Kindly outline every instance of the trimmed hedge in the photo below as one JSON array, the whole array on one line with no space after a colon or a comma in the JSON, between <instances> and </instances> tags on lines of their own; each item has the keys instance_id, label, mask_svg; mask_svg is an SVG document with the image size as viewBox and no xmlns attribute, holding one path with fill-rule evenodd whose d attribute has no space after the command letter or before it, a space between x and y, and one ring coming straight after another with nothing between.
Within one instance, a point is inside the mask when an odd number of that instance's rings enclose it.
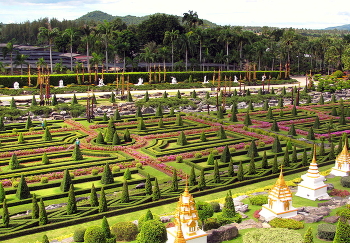
<instances>
[{"instance_id":1,"label":"trimmed hedge","mask_svg":"<svg viewBox=\"0 0 350 243\"><path fill-rule=\"evenodd\" d=\"M285 218L275 218L268 223L274 228L281 228L296 229L300 229L304 228L304 223L293 219Z\"/></svg>"},{"instance_id":2,"label":"trimmed hedge","mask_svg":"<svg viewBox=\"0 0 350 243\"><path fill-rule=\"evenodd\" d=\"M341 180L341 184L343 187L350 188L350 176L344 176L346 177L342 177Z\"/></svg>"},{"instance_id":3,"label":"trimmed hedge","mask_svg":"<svg viewBox=\"0 0 350 243\"><path fill-rule=\"evenodd\" d=\"M336 226L331 224L319 224L317 230L318 233L317 234L320 239L330 240L328 241L330 241L334 239L336 231Z\"/></svg>"}]
</instances>

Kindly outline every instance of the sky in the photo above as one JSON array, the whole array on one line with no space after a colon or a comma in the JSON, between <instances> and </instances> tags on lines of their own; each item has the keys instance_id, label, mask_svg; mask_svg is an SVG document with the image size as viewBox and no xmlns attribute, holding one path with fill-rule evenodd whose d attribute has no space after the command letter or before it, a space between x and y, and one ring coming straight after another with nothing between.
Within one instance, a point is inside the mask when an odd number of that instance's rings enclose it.
<instances>
[{"instance_id":1,"label":"sky","mask_svg":"<svg viewBox=\"0 0 350 243\"><path fill-rule=\"evenodd\" d=\"M0 22L5 23L18 23L27 21L31 21L47 17L51 18L71 20L78 18L86 13L98 10L105 12L114 16L124 16L128 15L139 16L143 16L156 13L163 13L181 16L186 12L192 10L198 14L199 18L206 19L219 25L244 26L265 26L287 28L291 27L295 28L318 29L322 29L346 24L350 24L350 1L348 0L242 0L175 0L171 1L167 0L159 1L161 0L0 0Z\"/></svg>"}]
</instances>

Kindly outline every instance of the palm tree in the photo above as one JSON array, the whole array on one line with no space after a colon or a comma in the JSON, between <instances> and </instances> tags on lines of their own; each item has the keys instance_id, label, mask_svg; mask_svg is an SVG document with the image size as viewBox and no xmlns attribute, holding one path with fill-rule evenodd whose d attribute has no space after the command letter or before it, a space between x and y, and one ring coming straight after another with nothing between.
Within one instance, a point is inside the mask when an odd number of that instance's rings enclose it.
<instances>
[{"instance_id":1,"label":"palm tree","mask_svg":"<svg viewBox=\"0 0 350 243\"><path fill-rule=\"evenodd\" d=\"M179 30L173 30L171 31L166 31L165 34L163 41L165 43L169 42L170 40L172 48L171 54L172 52L172 72L174 68L174 43L175 39L177 39L179 35Z\"/></svg>"},{"instance_id":2,"label":"palm tree","mask_svg":"<svg viewBox=\"0 0 350 243\"><path fill-rule=\"evenodd\" d=\"M199 43L199 63L202 68L202 46L204 38L204 36L206 32L206 30L204 29L196 28L194 31L194 36L197 40Z\"/></svg>"},{"instance_id":3,"label":"palm tree","mask_svg":"<svg viewBox=\"0 0 350 243\"><path fill-rule=\"evenodd\" d=\"M229 69L229 45L233 37L233 35L231 31L229 26L226 26L219 32L218 41L221 41L225 43L226 55L225 54L226 58L227 70Z\"/></svg>"},{"instance_id":4,"label":"palm tree","mask_svg":"<svg viewBox=\"0 0 350 243\"><path fill-rule=\"evenodd\" d=\"M108 73L108 48L109 40L112 36L113 27L111 23L105 20L104 19L103 23L98 24L97 29L99 36L102 38L105 45L105 57L106 69ZM125 60L125 57L124 58ZM124 62L125 64L125 61Z\"/></svg>"},{"instance_id":5,"label":"palm tree","mask_svg":"<svg viewBox=\"0 0 350 243\"><path fill-rule=\"evenodd\" d=\"M5 72L5 66L3 62L0 62L0 72Z\"/></svg>"},{"instance_id":6,"label":"palm tree","mask_svg":"<svg viewBox=\"0 0 350 243\"><path fill-rule=\"evenodd\" d=\"M29 56L30 55L26 55L17 53L16 57L15 58L15 65L17 65L15 66L20 65L21 69L21 75L23 75L23 64L25 64L29 65L26 61L26 60Z\"/></svg>"},{"instance_id":7,"label":"palm tree","mask_svg":"<svg viewBox=\"0 0 350 243\"><path fill-rule=\"evenodd\" d=\"M189 10L188 13L184 13L183 16L182 21L188 28L189 29L195 28L195 27L203 24L203 20L201 19L199 19L197 12L193 12L193 10Z\"/></svg>"},{"instance_id":8,"label":"palm tree","mask_svg":"<svg viewBox=\"0 0 350 243\"><path fill-rule=\"evenodd\" d=\"M73 49L72 51L73 47L73 40L76 35L77 37L77 31L75 31L75 30L71 28L68 28L64 30L63 35L64 36L68 36L70 40L70 53L71 63L70 68L72 72L73 70L73 55L72 57Z\"/></svg>"},{"instance_id":9,"label":"palm tree","mask_svg":"<svg viewBox=\"0 0 350 243\"><path fill-rule=\"evenodd\" d=\"M103 56L94 52L92 53L92 57L90 61L91 65L94 65L95 67L95 69L98 73L98 65L101 64L102 64Z\"/></svg>"},{"instance_id":10,"label":"palm tree","mask_svg":"<svg viewBox=\"0 0 350 243\"><path fill-rule=\"evenodd\" d=\"M170 55L169 50L167 46L163 46L163 47L158 48L157 53L158 57L161 58L162 62L163 60L163 68L165 68L165 65L166 59L169 55L169 53Z\"/></svg>"},{"instance_id":11,"label":"palm tree","mask_svg":"<svg viewBox=\"0 0 350 243\"><path fill-rule=\"evenodd\" d=\"M90 27L91 26L85 24L85 25L82 26L81 29L83 35L82 38L86 43L87 57L87 63L88 71L90 74L90 65L89 48L89 43L91 40L92 34L94 33L94 29Z\"/></svg>"},{"instance_id":12,"label":"palm tree","mask_svg":"<svg viewBox=\"0 0 350 243\"><path fill-rule=\"evenodd\" d=\"M140 54L141 58L142 59L150 65L148 65L148 69L149 71L151 67L151 63L154 62L156 55L156 46L157 46L155 42L150 42L146 44L145 45L143 51L144 52Z\"/></svg>"},{"instance_id":13,"label":"palm tree","mask_svg":"<svg viewBox=\"0 0 350 243\"><path fill-rule=\"evenodd\" d=\"M51 74L53 71L52 52L52 44L55 37L59 35L59 29L56 27L52 29L50 23L48 23L48 28L42 27L39 28L39 32L38 37L40 37L46 40L48 40L50 55L50 66Z\"/></svg>"},{"instance_id":14,"label":"palm tree","mask_svg":"<svg viewBox=\"0 0 350 243\"><path fill-rule=\"evenodd\" d=\"M13 51L14 49L13 44L13 40L9 42L8 42L6 46L7 52L8 53L10 53L10 63L11 71L11 75L13 75ZM4 52L3 53L4 55Z\"/></svg>"},{"instance_id":15,"label":"palm tree","mask_svg":"<svg viewBox=\"0 0 350 243\"><path fill-rule=\"evenodd\" d=\"M44 59L45 58L39 58L37 62L36 63L37 67L40 69L41 67L42 71L43 73L44 66L45 68L47 64Z\"/></svg>"}]
</instances>

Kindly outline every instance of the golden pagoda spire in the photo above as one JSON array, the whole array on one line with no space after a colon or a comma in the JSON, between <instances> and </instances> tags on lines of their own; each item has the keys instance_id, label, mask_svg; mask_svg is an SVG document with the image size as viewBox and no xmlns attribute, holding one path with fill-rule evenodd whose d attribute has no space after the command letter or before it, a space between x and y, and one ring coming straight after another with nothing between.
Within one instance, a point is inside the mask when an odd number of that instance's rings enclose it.
<instances>
[{"instance_id":1,"label":"golden pagoda spire","mask_svg":"<svg viewBox=\"0 0 350 243\"><path fill-rule=\"evenodd\" d=\"M316 159L316 146L314 143L313 154L313 158L311 163L310 164L308 171L307 176L313 178L319 178L321 175L319 173L318 167Z\"/></svg>"},{"instance_id":2,"label":"golden pagoda spire","mask_svg":"<svg viewBox=\"0 0 350 243\"><path fill-rule=\"evenodd\" d=\"M279 177L276 182L272 189L270 190L269 195L270 196L277 199L285 201L286 200L290 200L292 195L292 194L284 179L283 174L283 169L281 165L281 171Z\"/></svg>"},{"instance_id":3,"label":"golden pagoda spire","mask_svg":"<svg viewBox=\"0 0 350 243\"><path fill-rule=\"evenodd\" d=\"M275 185L280 187L282 186L286 186L286 185L283 174L283 168L282 168L283 166L281 165L281 169L280 174L278 180L277 180Z\"/></svg>"},{"instance_id":4,"label":"golden pagoda spire","mask_svg":"<svg viewBox=\"0 0 350 243\"><path fill-rule=\"evenodd\" d=\"M316 159L316 144L314 144L313 149L313 158L311 163L313 164L317 164Z\"/></svg>"},{"instance_id":5,"label":"golden pagoda spire","mask_svg":"<svg viewBox=\"0 0 350 243\"><path fill-rule=\"evenodd\" d=\"M181 226L181 222L178 222L177 228L177 232L174 243L186 243L186 240L185 240ZM180 212L178 215L178 221L180 221Z\"/></svg>"}]
</instances>

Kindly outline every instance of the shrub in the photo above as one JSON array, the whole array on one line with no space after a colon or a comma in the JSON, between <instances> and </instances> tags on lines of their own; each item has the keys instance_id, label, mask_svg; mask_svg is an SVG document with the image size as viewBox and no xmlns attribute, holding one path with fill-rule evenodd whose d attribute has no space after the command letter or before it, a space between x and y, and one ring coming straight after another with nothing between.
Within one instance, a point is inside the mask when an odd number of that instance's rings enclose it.
<instances>
[{"instance_id":1,"label":"shrub","mask_svg":"<svg viewBox=\"0 0 350 243\"><path fill-rule=\"evenodd\" d=\"M328 194L331 196L333 196L346 197L350 195L350 192L346 190L342 190L334 189Z\"/></svg>"},{"instance_id":2,"label":"shrub","mask_svg":"<svg viewBox=\"0 0 350 243\"><path fill-rule=\"evenodd\" d=\"M195 158L202 158L202 153L198 152L196 153L195 154Z\"/></svg>"},{"instance_id":3,"label":"shrub","mask_svg":"<svg viewBox=\"0 0 350 243\"><path fill-rule=\"evenodd\" d=\"M150 221L146 221L141 229L140 233L138 234L137 239L139 243L151 243L149 242L156 243L165 243L167 240L167 234L166 230L165 225L160 222L161 221L153 220L148 220Z\"/></svg>"},{"instance_id":4,"label":"shrub","mask_svg":"<svg viewBox=\"0 0 350 243\"><path fill-rule=\"evenodd\" d=\"M341 185L344 187L350 188L350 176L344 176L346 177L342 177L341 180Z\"/></svg>"},{"instance_id":5,"label":"shrub","mask_svg":"<svg viewBox=\"0 0 350 243\"><path fill-rule=\"evenodd\" d=\"M112 172L115 173L120 171L120 166L113 166L112 168Z\"/></svg>"},{"instance_id":6,"label":"shrub","mask_svg":"<svg viewBox=\"0 0 350 243\"><path fill-rule=\"evenodd\" d=\"M144 168L143 167L142 163L136 163L136 168L140 169Z\"/></svg>"},{"instance_id":7,"label":"shrub","mask_svg":"<svg viewBox=\"0 0 350 243\"><path fill-rule=\"evenodd\" d=\"M136 240L136 237L138 233L138 229L136 225L134 223L130 222L118 222L111 227L111 233L116 236L116 240L119 241L132 241Z\"/></svg>"},{"instance_id":8,"label":"shrub","mask_svg":"<svg viewBox=\"0 0 350 243\"><path fill-rule=\"evenodd\" d=\"M302 222L297 221L293 219L285 218L275 218L268 223L274 228L281 228L296 229L300 229L304 228L304 223Z\"/></svg>"},{"instance_id":9,"label":"shrub","mask_svg":"<svg viewBox=\"0 0 350 243\"><path fill-rule=\"evenodd\" d=\"M236 213L235 216L228 218L221 214L218 215L217 218L218 221L221 226L224 225L232 223L240 223L242 220L242 216L238 213Z\"/></svg>"},{"instance_id":10,"label":"shrub","mask_svg":"<svg viewBox=\"0 0 350 243\"><path fill-rule=\"evenodd\" d=\"M216 155L220 154L218 153L220 152L216 149L213 149L211 152L211 154Z\"/></svg>"},{"instance_id":11,"label":"shrub","mask_svg":"<svg viewBox=\"0 0 350 243\"><path fill-rule=\"evenodd\" d=\"M334 239L336 231L336 226L331 224L319 224L317 230L318 233L317 234L318 238L331 241L332 240Z\"/></svg>"},{"instance_id":12,"label":"shrub","mask_svg":"<svg viewBox=\"0 0 350 243\"><path fill-rule=\"evenodd\" d=\"M84 242L87 243L104 243L106 242L106 238L102 228L98 226L89 226L91 227L87 228L84 234Z\"/></svg>"},{"instance_id":13,"label":"shrub","mask_svg":"<svg viewBox=\"0 0 350 243\"><path fill-rule=\"evenodd\" d=\"M177 156L176 159L177 164L178 163L182 163L183 161L183 157L181 156Z\"/></svg>"},{"instance_id":14,"label":"shrub","mask_svg":"<svg viewBox=\"0 0 350 243\"><path fill-rule=\"evenodd\" d=\"M94 176L98 175L99 172L98 169L92 169L91 172L92 175Z\"/></svg>"},{"instance_id":15,"label":"shrub","mask_svg":"<svg viewBox=\"0 0 350 243\"><path fill-rule=\"evenodd\" d=\"M208 218L205 223L204 227L204 231L207 231L212 229L216 229L220 227L220 225L217 219L215 218Z\"/></svg>"},{"instance_id":16,"label":"shrub","mask_svg":"<svg viewBox=\"0 0 350 243\"><path fill-rule=\"evenodd\" d=\"M260 228L262 229L258 229L251 231L248 232L243 235L243 243L248 243L265 242L284 243L289 242L298 243L302 243L303 241L301 234L292 230L277 228Z\"/></svg>"},{"instance_id":17,"label":"shrub","mask_svg":"<svg viewBox=\"0 0 350 243\"><path fill-rule=\"evenodd\" d=\"M255 205L262 206L263 204L267 204L268 202L268 196L266 195L259 195L255 196L249 197L250 204Z\"/></svg>"},{"instance_id":18,"label":"shrub","mask_svg":"<svg viewBox=\"0 0 350 243\"><path fill-rule=\"evenodd\" d=\"M84 236L86 229L87 228L79 228L75 230L73 236L74 241L77 242L84 242Z\"/></svg>"},{"instance_id":19,"label":"shrub","mask_svg":"<svg viewBox=\"0 0 350 243\"><path fill-rule=\"evenodd\" d=\"M210 203L212 207L214 212L220 212L221 211L220 206L221 205L217 202L210 202Z\"/></svg>"},{"instance_id":20,"label":"shrub","mask_svg":"<svg viewBox=\"0 0 350 243\"><path fill-rule=\"evenodd\" d=\"M41 183L44 184L48 183L49 179L48 181L48 177L42 177L41 179Z\"/></svg>"}]
</instances>

